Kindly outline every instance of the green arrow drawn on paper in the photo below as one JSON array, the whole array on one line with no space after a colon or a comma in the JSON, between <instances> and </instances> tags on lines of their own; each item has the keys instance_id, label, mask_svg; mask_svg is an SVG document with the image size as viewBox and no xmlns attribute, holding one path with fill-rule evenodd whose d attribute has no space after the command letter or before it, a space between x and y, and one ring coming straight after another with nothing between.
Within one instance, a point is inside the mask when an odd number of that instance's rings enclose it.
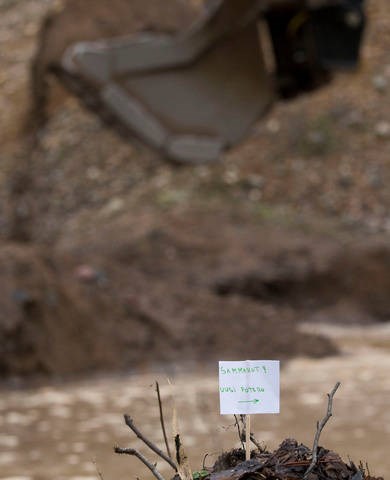
<instances>
[{"instance_id":1,"label":"green arrow drawn on paper","mask_svg":"<svg viewBox=\"0 0 390 480\"><path fill-rule=\"evenodd\" d=\"M252 399L254 400L238 401L238 403L251 403L256 404L260 402L260 400L258 399Z\"/></svg>"}]
</instances>

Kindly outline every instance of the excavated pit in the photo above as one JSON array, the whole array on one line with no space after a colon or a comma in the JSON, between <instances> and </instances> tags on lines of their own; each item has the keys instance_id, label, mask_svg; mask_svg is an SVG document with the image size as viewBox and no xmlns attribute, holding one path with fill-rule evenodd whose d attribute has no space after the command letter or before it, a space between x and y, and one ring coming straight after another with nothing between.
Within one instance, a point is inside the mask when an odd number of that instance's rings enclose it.
<instances>
[{"instance_id":1,"label":"excavated pit","mask_svg":"<svg viewBox=\"0 0 390 480\"><path fill-rule=\"evenodd\" d=\"M385 235L381 243L359 231L358 239L351 233L348 242L331 241L324 235L307 234L287 226L278 230L249 211L264 207L250 195L262 188L282 192L291 179L272 170L275 164L289 169L290 154L274 163L274 138L259 131L260 139L252 138L223 166L183 171L167 168L106 132L97 121L72 103L62 103L65 95L57 90L52 103L53 121L38 133L42 144L34 151L25 151L23 156L8 154L7 170L1 172L2 192L11 192L6 199L15 215L14 226L21 231L0 244L0 278L3 294L0 300L0 371L5 375L63 375L100 370L130 369L177 361L185 355L189 362L211 361L223 354L235 358L256 356L260 349L264 356L285 359L303 355L321 357L338 352L331 340L297 330L299 322L371 323L389 320L389 253ZM174 31L189 25L197 14L197 7L177 0L166 5L156 0L142 1L107 0L79 2L68 0L59 11L48 13L38 36L38 47L32 62L32 124L38 128L50 107L47 80L55 70L60 76L60 59L66 47L73 42L127 34L142 30ZM386 197L379 185L368 195L357 171L353 205L362 197L386 209ZM311 106L304 103L274 113L291 126ZM13 14L8 19L9 34L21 59L26 45L18 43ZM332 154L320 158L322 167L336 176L339 158ZM313 100L313 110L327 112L329 91ZM299 191L310 187L312 180L299 173ZM13 70L4 62L4 71L12 84ZM289 135L295 136L293 129L283 133L290 153ZM304 201L315 207L317 198L308 194ZM352 140L359 136L344 129L341 134ZM372 140L365 150L379 156ZM309 158L306 165L321 166L318 160ZM292 151L291 165L300 163L292 156L304 153ZM270 157L262 157L257 153L270 150ZM20 26L30 18L26 9ZM31 243L13 243L14 237ZM16 140L18 149L24 139Z\"/></svg>"},{"instance_id":2,"label":"excavated pit","mask_svg":"<svg viewBox=\"0 0 390 480\"><path fill-rule=\"evenodd\" d=\"M294 254L283 259L283 254L272 263L259 271L254 270L237 274L217 281L214 287L215 292L220 296L237 295L243 295L259 301L289 305L295 308L311 311L326 308L337 307L341 302L353 305L362 312L361 318L365 317L368 322L370 318L385 322L390 320L390 299L386 292L390 289L390 251L385 244L371 247L361 246L351 251L339 251L325 264L319 264L307 258L294 258ZM344 323L348 323L347 317Z\"/></svg>"},{"instance_id":3,"label":"excavated pit","mask_svg":"<svg viewBox=\"0 0 390 480\"><path fill-rule=\"evenodd\" d=\"M345 247L336 244L319 247L318 240L304 237L290 245L279 232L241 226L240 232L225 226L225 232L210 219L209 230L219 229L220 238L213 235L205 242L201 234L197 235L173 224L160 229L152 225L148 231L138 234L131 232L126 220L114 241L108 230L90 238L70 237L50 252L38 247L3 245L0 273L2 285L0 336L2 345L1 368L4 375L30 375L35 373L67 375L95 370L131 369L155 365L160 362L170 364L185 356L184 364L213 362L222 356L233 359L256 357L261 350L263 357L285 359L300 355L319 357L337 353L337 348L330 339L317 334L303 332L298 328L301 321L347 324L384 322L390 312L388 294L390 286L389 267L390 253L385 245L378 243L350 246L346 255ZM257 272L248 274L249 266L257 265Z\"/></svg>"}]
</instances>

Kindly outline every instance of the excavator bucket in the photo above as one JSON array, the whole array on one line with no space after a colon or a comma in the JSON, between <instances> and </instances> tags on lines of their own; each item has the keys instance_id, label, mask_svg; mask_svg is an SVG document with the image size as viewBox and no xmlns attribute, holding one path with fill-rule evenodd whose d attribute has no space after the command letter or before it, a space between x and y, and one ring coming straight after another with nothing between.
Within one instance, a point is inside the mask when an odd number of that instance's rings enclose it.
<instances>
[{"instance_id":1,"label":"excavator bucket","mask_svg":"<svg viewBox=\"0 0 390 480\"><path fill-rule=\"evenodd\" d=\"M118 127L125 135L135 136L167 158L182 163L201 163L217 159L221 153L241 140L256 121L264 115L278 96L294 96L299 91L314 88L328 80L328 66L322 66L311 40L322 31L315 31L308 20L309 10L305 1L299 0L224 0L211 3L200 18L186 31L177 34L141 33L128 37L76 43L67 48L61 60L62 78L71 90L83 98L85 104L97 112L107 123ZM262 17L267 24L276 64L276 73L267 70L258 29L258 19ZM359 40L364 22L350 15L350 20ZM349 0L354 10L361 12L361 1Z\"/></svg>"},{"instance_id":2,"label":"excavator bucket","mask_svg":"<svg viewBox=\"0 0 390 480\"><path fill-rule=\"evenodd\" d=\"M270 77L265 69L256 22L257 14L253 8L254 1L241 0L230 5L219 4L210 10L186 32L175 36L158 34L141 34L131 38L79 43L70 47L63 57L63 67L70 73L80 77L95 90L107 111L132 133L168 158L181 162L206 162L218 158L221 151L237 143L257 119L269 108L274 98L274 91Z\"/></svg>"}]
</instances>

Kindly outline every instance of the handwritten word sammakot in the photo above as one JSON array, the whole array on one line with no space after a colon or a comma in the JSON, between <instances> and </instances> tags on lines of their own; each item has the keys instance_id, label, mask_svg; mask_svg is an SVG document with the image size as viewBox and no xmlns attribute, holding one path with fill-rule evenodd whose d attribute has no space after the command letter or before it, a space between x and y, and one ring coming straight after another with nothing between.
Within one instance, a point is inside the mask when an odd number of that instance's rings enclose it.
<instances>
[{"instance_id":1,"label":"handwritten word sammakot","mask_svg":"<svg viewBox=\"0 0 390 480\"><path fill-rule=\"evenodd\" d=\"M230 367L232 368L225 367L221 365L220 368L220 374L224 375L227 374L237 374L258 373L267 373L266 368L265 366L237 367Z\"/></svg>"}]
</instances>

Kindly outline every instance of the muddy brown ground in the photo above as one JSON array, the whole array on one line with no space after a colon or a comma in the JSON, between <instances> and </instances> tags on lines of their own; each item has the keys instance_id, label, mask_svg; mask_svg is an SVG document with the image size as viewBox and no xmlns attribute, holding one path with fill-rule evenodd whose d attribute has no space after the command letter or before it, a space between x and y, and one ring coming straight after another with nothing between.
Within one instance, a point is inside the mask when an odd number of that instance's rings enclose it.
<instances>
[{"instance_id":1,"label":"muddy brown ground","mask_svg":"<svg viewBox=\"0 0 390 480\"><path fill-rule=\"evenodd\" d=\"M38 148L33 149L20 131L32 102L29 86L30 62L34 59L35 70L54 63L70 40L115 34L116 17L120 17L117 33L159 27L169 31L189 22L195 12L182 4L158 14L158 3L133 3L131 16L129 2L114 1L109 12L106 1L96 3L92 17L86 3L65 2L65 11L49 1L47 6L33 0L16 3L2 0L2 38L8 45L1 58L2 110L8 112L1 120L2 161L0 180L2 184L0 273L2 288L0 333L1 339L0 369L4 375L85 373L94 370L132 369L180 358L182 363L218 358L223 354L233 358L258 355L286 359L296 355L323 356L338 351L329 339L296 331L301 320L352 323L386 322L389 318L389 184L388 85L390 73L387 57L386 13L383 1L369 3L370 27L367 33L360 71L353 75L341 75L323 91L277 106L240 147L236 148L219 164L185 169L169 166L138 145L124 142L78 106L76 99L66 95L55 78L48 77L48 122L40 131ZM49 7L57 12L38 33Z\"/></svg>"},{"instance_id":2,"label":"muddy brown ground","mask_svg":"<svg viewBox=\"0 0 390 480\"><path fill-rule=\"evenodd\" d=\"M390 17L386 0L368 2L369 23L359 72L339 75L330 86L312 95L279 105L255 127L249 138L216 165L177 169L138 145L124 142L86 111L51 77L47 124L39 130L40 147L33 149L21 131L31 106L30 67L39 45L39 28L55 1L0 0L0 149L0 371L4 385L1 398L1 476L15 479L86 478L95 477L91 457L102 463L107 479L137 471L136 466L110 455L112 444L129 438L118 417L126 410L135 415L154 436L157 412L147 407L155 403L146 388L158 374L176 376L185 419L183 427L196 466L204 450L214 451L215 442L229 449L235 433L221 428L215 397L214 359L281 358L285 364L283 414L256 423L259 437L274 446L289 434L310 445L315 421L323 411L322 396L339 378L345 385L332 432L323 434L328 447L374 465L376 476L388 473L389 346L385 332L390 318L390 104ZM66 16L44 30L51 40L41 44L38 66L50 64L69 38L82 34L94 39L99 29L114 34L107 12L107 2L101 0L100 14L92 17L78 2L69 2ZM26 390L10 389L10 381L20 385L21 377L37 376L46 385ZM143 18L121 15L120 28L155 28ZM172 30L186 18L168 15L149 14ZM88 378L80 383L49 384L76 374ZM130 8L130 2L115 1L112 9ZM131 376L110 379L108 374L119 370ZM74 8L78 13L78 28L70 20ZM92 381L96 371L105 372L108 376ZM379 329L370 341L370 328ZM358 323L363 333L355 334Z\"/></svg>"}]
</instances>

